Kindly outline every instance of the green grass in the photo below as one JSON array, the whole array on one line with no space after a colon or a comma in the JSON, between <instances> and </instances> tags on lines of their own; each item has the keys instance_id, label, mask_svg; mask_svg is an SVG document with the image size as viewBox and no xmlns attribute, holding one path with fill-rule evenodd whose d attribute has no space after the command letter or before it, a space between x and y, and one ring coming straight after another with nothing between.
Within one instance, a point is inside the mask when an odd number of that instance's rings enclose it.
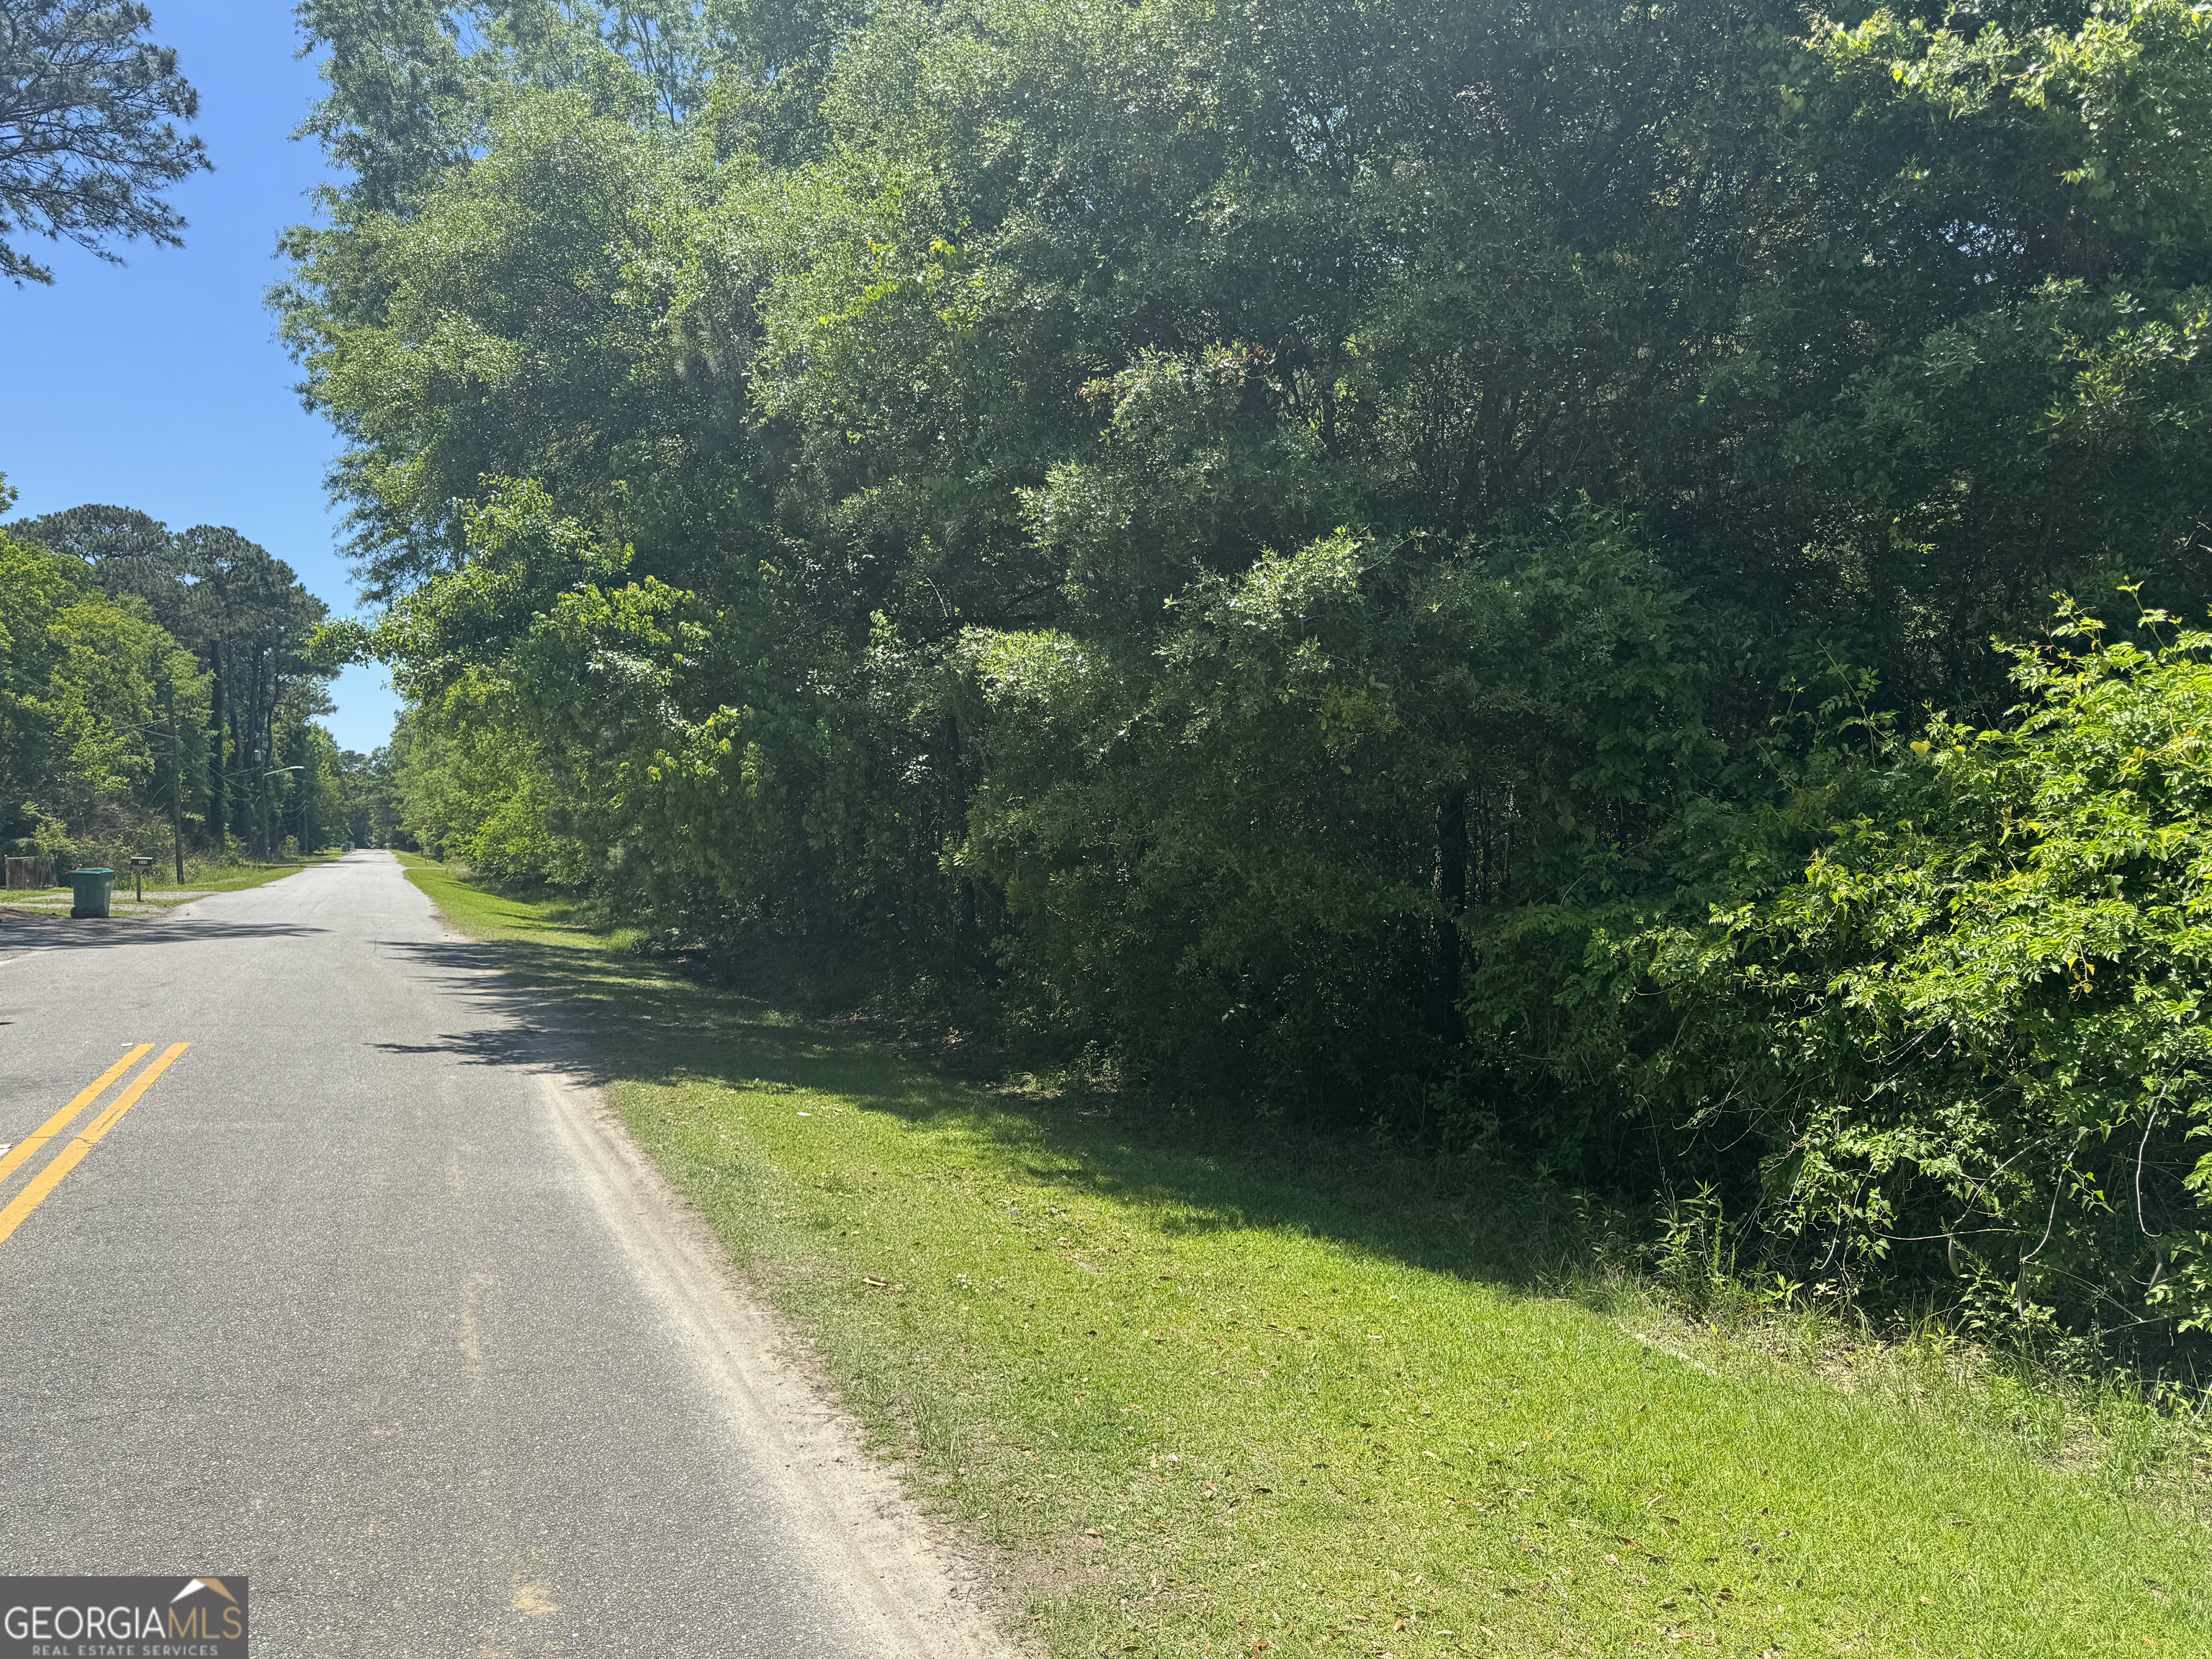
<instances>
[{"instance_id":1,"label":"green grass","mask_svg":"<svg viewBox=\"0 0 2212 1659\"><path fill-rule=\"evenodd\" d=\"M195 869L188 864L186 879L180 884L174 881L172 868L160 866L149 874L143 890L148 904L190 902L179 895L236 891L259 886L344 856L335 848L282 859L258 860L248 859L236 863ZM128 897L132 890L127 870L118 873L117 896Z\"/></svg>"},{"instance_id":2,"label":"green grass","mask_svg":"<svg viewBox=\"0 0 2212 1659\"><path fill-rule=\"evenodd\" d=\"M854 1408L922 1495L1001 1547L1032 1627L1053 1654L1620 1655L1709 1650L1749 1655L2200 1655L2212 1650L2202 1507L2167 1481L2139 1490L2118 1448L2069 1460L2012 1428L2002 1389L1979 1411L1913 1388L1846 1388L1700 1331L1691 1351L1653 1346L1648 1307L1627 1321L1537 1287L1530 1269L1553 1246L1540 1206L1387 1153L953 1084L843 1034L685 981L623 950L563 907L493 894L413 859L410 873L462 932L505 942L514 971L588 1009L625 1121L707 1217L763 1295L811 1337Z\"/></svg>"},{"instance_id":3,"label":"green grass","mask_svg":"<svg viewBox=\"0 0 2212 1659\"><path fill-rule=\"evenodd\" d=\"M160 886L149 878L145 888L147 902L156 902L166 891L228 892L255 887L343 857L337 850L325 850L288 859L258 861L252 860L195 872L187 867L187 878L179 888L168 871L158 871ZM122 878L118 875L118 891L125 890Z\"/></svg>"},{"instance_id":4,"label":"green grass","mask_svg":"<svg viewBox=\"0 0 2212 1659\"><path fill-rule=\"evenodd\" d=\"M211 893L235 891L258 886L343 856L334 849L290 858L263 860L249 860L215 866L188 866L186 879L180 884L173 878L173 865L163 862L147 872L143 884L144 903L170 908ZM57 887L12 890L0 896L0 904L41 910L68 909L73 890L65 884ZM136 902L133 873L126 865L118 870L112 896L116 902Z\"/></svg>"}]
</instances>

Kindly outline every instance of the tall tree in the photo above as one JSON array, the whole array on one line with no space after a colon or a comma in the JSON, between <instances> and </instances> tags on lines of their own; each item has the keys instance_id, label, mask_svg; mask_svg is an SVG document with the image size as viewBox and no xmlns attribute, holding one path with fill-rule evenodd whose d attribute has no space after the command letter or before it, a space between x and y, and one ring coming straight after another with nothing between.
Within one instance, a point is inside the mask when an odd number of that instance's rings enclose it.
<instances>
[{"instance_id":1,"label":"tall tree","mask_svg":"<svg viewBox=\"0 0 2212 1659\"><path fill-rule=\"evenodd\" d=\"M268 828L270 793L286 786L271 779L284 708L296 724L328 711L324 671L307 657L308 638L326 617L326 607L307 591L289 566L229 526L198 526L179 533L134 508L89 504L21 521L10 527L16 535L51 550L113 598L142 602L167 632L198 656L211 684L204 743L207 835L217 845L230 833L246 831L258 839Z\"/></svg>"},{"instance_id":2,"label":"tall tree","mask_svg":"<svg viewBox=\"0 0 2212 1659\"><path fill-rule=\"evenodd\" d=\"M175 124L198 114L198 95L179 71L175 52L145 40L152 14L136 0L0 0L0 238L21 231L75 244L106 260L119 258L106 244L118 238L179 246L185 222L158 191L211 166L199 137L180 132ZM0 239L0 274L16 282L52 283L52 271Z\"/></svg>"},{"instance_id":3,"label":"tall tree","mask_svg":"<svg viewBox=\"0 0 2212 1659\"><path fill-rule=\"evenodd\" d=\"M156 620L181 640L195 644L201 631L192 609L193 579L178 538L164 525L137 509L100 504L88 504L21 521L14 527L18 535L82 561L111 598L127 594L143 599L153 609Z\"/></svg>"},{"instance_id":4,"label":"tall tree","mask_svg":"<svg viewBox=\"0 0 2212 1659\"><path fill-rule=\"evenodd\" d=\"M307 637L327 617L326 606L306 591L289 566L229 527L200 526L178 537L183 562L196 579L197 605L216 687L215 720L219 729L215 764L219 768L224 824L258 841L266 835L279 710L288 696L327 677L307 659Z\"/></svg>"},{"instance_id":5,"label":"tall tree","mask_svg":"<svg viewBox=\"0 0 2212 1659\"><path fill-rule=\"evenodd\" d=\"M1710 1173L1757 1205L1767 1131L1721 1146L1713 1063L1643 1076L1622 1051L1680 1056L1662 1031L1605 1024L1671 1003L1590 981L1610 941L1742 899L1801 873L1849 810L1837 777L1925 702L1987 725L2019 695L1989 636L2041 623L2051 590L2136 581L2178 610L2212 604L2212 13L2180 0L1878 10L1848 26L1794 0L1705 0L1610 10L1565 0L988 0L716 5L697 46L717 71L704 108L653 93L672 58L599 6L316 4L339 62L322 119L356 170L276 297L313 401L349 440L337 475L408 713L392 776L409 828L485 869L601 880L653 930L764 976L834 963L946 988L981 1019L1188 1088L1510 1138L1585 1175ZM465 93L379 147L380 76L433 84L454 54ZM1794 1053L1733 1000L1756 1054Z\"/></svg>"}]
</instances>

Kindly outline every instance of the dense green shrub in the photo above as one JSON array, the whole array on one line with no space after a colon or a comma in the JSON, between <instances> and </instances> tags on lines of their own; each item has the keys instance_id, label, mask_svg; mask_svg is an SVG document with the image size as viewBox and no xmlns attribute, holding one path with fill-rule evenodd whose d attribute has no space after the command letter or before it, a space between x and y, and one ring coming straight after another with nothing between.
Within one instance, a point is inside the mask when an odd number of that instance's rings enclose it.
<instances>
[{"instance_id":1,"label":"dense green shrub","mask_svg":"<svg viewBox=\"0 0 2212 1659\"><path fill-rule=\"evenodd\" d=\"M2212 1127L2212 1059L2202 1014L2212 982L2212 770L2204 750L2212 709L2212 636L2146 617L2142 644L2104 642L2099 624L2069 608L2046 645L2017 653L2022 708L1990 729L1937 720L1909 746L1891 743L1863 799L1796 882L1769 899L1720 913L1713 938L1667 939L1650 970L1675 1000L1734 1005L1788 1062L1764 1078L1740 1072L1745 1108L1764 1117L1765 1181L1781 1221L1825 1265L1905 1254L1929 1273L1944 1265L1986 1291L2054 1306L2074 1321L2122 1331L2168 1314L2186 1331L2212 1318L2212 1279L2205 1256L2212 1173L2196 1147Z\"/></svg>"},{"instance_id":2,"label":"dense green shrub","mask_svg":"<svg viewBox=\"0 0 2212 1659\"><path fill-rule=\"evenodd\" d=\"M2212 634L2177 630L2161 612L2142 619L2143 644L2106 641L2101 625L2069 605L2044 643L2014 653L2021 705L1988 728L1937 718L1909 744L1879 721L1850 723L1759 822L1741 825L1735 863L1706 916L1655 915L1632 906L1518 917L1468 1005L1492 1056L1516 1057L1494 1080L1534 1113L1577 1100L1606 1123L1639 1127L1678 1191L1721 1182L1712 1197L1806 1283L1832 1291L1875 1284L1893 1296L1953 1275L1978 1317L2013 1324L2031 1312L2131 1342L2203 1327L2212 1309L2204 1251L2212 1164L2199 1155L2212 1108L2212 1055L2200 1012L2212 986L2212 842L2205 734L2212 720ZM1776 854L1811 842L1796 872L1780 872ZM1565 941L1580 945L1580 963L1563 969Z\"/></svg>"},{"instance_id":3,"label":"dense green shrub","mask_svg":"<svg viewBox=\"0 0 2212 1659\"><path fill-rule=\"evenodd\" d=\"M2128 1118L2113 1102L2169 1062L2087 1018L2120 969L1938 1007L1939 957L1979 986L1998 930L1958 896L1983 890L1963 763L1918 758L1885 735L1948 709L1929 744L1984 757L2040 740L1989 640L2039 626L2052 593L2138 583L2178 612L2212 605L2203 347L2212 276L2212 27L2178 0L1828 16L1764 0L1605 10L1556 3L948 4L666 9L653 52L616 13L486 3L444 14L309 4L331 88L317 124L348 175L276 298L314 398L350 441L339 476L383 622L343 641L391 662L414 704L394 792L413 834L489 868L595 886L659 940L755 982L927 990L952 1018L1043 1060L1089 1054L1176 1091L1507 1150L1572 1180L1677 1197L1709 1182L1747 1249L1814 1282L2044 1308L2074 1329L2172 1335L2192 1301L2179 1095ZM2040 1081L2067 1043L2094 1084ZM2031 676L2033 709L2073 706Z\"/></svg>"}]
</instances>

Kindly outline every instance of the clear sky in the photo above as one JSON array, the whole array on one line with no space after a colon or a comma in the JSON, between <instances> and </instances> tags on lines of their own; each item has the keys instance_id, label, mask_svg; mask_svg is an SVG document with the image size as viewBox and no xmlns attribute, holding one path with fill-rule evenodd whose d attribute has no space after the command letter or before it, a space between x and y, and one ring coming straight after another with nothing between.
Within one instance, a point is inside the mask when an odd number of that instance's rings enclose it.
<instances>
[{"instance_id":1,"label":"clear sky","mask_svg":"<svg viewBox=\"0 0 2212 1659\"><path fill-rule=\"evenodd\" d=\"M16 514L37 514L92 501L137 507L179 529L201 523L231 526L289 563L336 614L351 613L356 600L322 479L338 442L326 423L303 410L294 389L301 374L277 343L261 296L283 271L274 254L279 229L311 216L307 193L324 175L319 148L289 138L319 91L313 64L299 59L289 0L151 0L154 40L178 50L181 70L202 95L198 123L216 167L169 192L189 222L182 250L119 243L122 267L31 237L18 246L57 272L54 288L0 286L0 471L21 494ZM386 740L396 704L380 668L350 668L332 688L338 711L327 722L343 747L367 751Z\"/></svg>"}]
</instances>

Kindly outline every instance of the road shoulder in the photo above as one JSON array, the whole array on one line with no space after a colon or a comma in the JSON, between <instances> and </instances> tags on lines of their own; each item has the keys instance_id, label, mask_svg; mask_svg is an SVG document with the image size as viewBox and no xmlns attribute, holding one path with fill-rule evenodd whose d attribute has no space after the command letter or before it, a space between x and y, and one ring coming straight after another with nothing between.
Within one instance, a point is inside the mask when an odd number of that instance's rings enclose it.
<instances>
[{"instance_id":1,"label":"road shoulder","mask_svg":"<svg viewBox=\"0 0 2212 1659\"><path fill-rule=\"evenodd\" d=\"M642 1292L658 1305L732 1429L778 1480L782 1508L806 1534L805 1549L865 1611L884 1650L927 1659L1011 1659L1028 1647L1009 1632L1018 1610L1002 1589L1009 1571L969 1528L916 1504L896 1467L877 1456L811 1346L757 1294L705 1217L667 1177L610 1103L593 1053L592 1023L559 1005L538 1004L532 1024L543 1048L536 1075L549 1117ZM434 904L430 914L456 939L470 938ZM489 964L466 972L502 974Z\"/></svg>"}]
</instances>

